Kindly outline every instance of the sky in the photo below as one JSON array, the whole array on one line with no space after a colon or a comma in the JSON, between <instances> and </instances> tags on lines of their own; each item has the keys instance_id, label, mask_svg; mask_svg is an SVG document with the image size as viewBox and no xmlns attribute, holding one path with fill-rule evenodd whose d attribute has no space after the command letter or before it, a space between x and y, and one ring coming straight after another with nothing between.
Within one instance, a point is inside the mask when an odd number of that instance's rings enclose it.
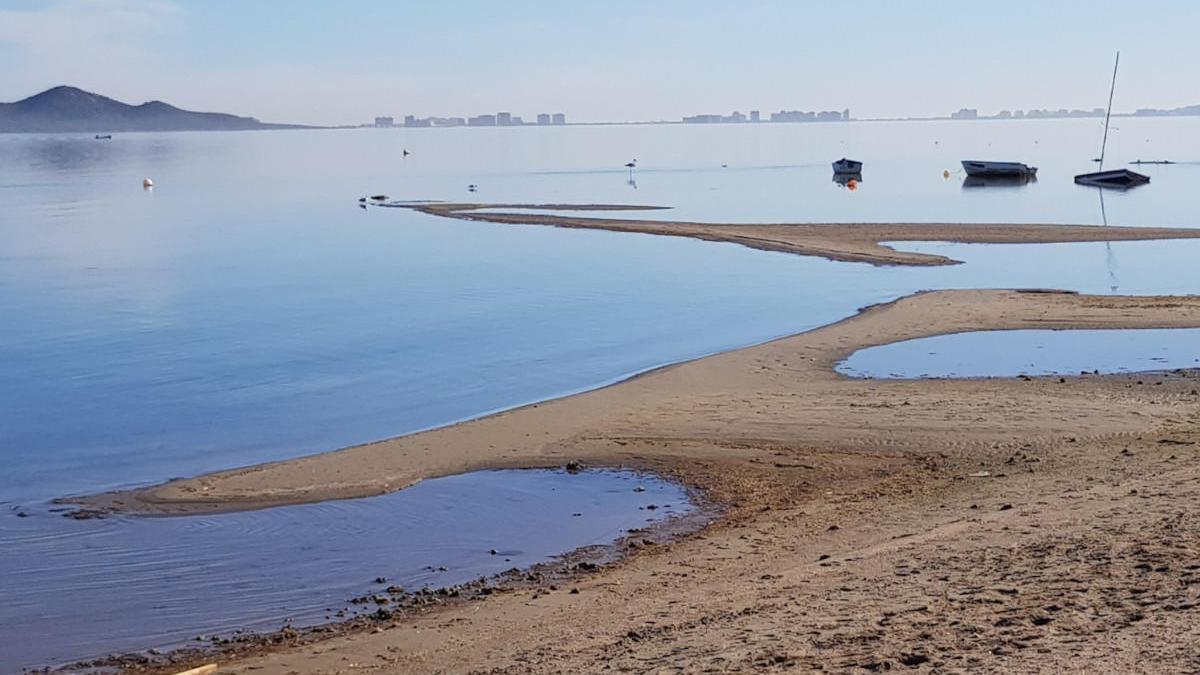
<instances>
[{"instance_id":1,"label":"sky","mask_svg":"<svg viewBox=\"0 0 1200 675\"><path fill-rule=\"evenodd\" d=\"M861 0L846 2L735 0L458 0L454 2L386 0L344 2L241 0L0 0L0 102L17 100L59 84L69 84L135 104L157 98L185 108L251 115L266 121L320 124L357 124L379 115L468 115L505 110L530 119L540 112L565 112L571 121L660 120L704 112L850 109L855 117L934 116L971 106L986 114L1003 109L1099 107L1106 103L1114 51L1123 50L1116 110L1200 104L1200 0L1014 0L999 2Z\"/></svg>"}]
</instances>

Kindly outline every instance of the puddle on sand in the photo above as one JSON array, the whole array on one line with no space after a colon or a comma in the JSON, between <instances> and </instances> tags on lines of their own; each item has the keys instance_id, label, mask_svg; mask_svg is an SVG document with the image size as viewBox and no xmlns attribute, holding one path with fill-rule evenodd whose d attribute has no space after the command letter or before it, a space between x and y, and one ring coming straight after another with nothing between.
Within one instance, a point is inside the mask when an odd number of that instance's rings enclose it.
<instances>
[{"instance_id":1,"label":"puddle on sand","mask_svg":"<svg viewBox=\"0 0 1200 675\"><path fill-rule=\"evenodd\" d=\"M429 480L386 496L209 516L158 518L119 517L78 522L41 508L8 505L0 519L0 631L6 645L0 651L0 672L125 652L194 643L197 635L227 634L236 629L275 630L288 621L299 627L333 620L352 598L395 584L409 590L450 586L540 563L582 547L609 544L633 530L696 511L684 487L652 476L622 470L504 470L482 471Z\"/></svg>"},{"instance_id":2,"label":"puddle on sand","mask_svg":"<svg viewBox=\"0 0 1200 675\"><path fill-rule=\"evenodd\" d=\"M854 377L889 379L927 378L1004 377L1020 375L1070 375L1085 372L1113 373L1200 368L1200 329L1121 329L1117 330L1025 330L972 332L915 339L860 350L837 365L837 372Z\"/></svg>"}]
</instances>

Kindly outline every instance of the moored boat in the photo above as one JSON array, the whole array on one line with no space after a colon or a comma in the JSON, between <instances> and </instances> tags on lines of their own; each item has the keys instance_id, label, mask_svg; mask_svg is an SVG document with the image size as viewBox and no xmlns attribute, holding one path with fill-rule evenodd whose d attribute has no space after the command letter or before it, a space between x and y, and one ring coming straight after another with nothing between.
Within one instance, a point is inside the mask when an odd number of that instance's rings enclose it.
<instances>
[{"instance_id":1,"label":"moored boat","mask_svg":"<svg viewBox=\"0 0 1200 675\"><path fill-rule=\"evenodd\" d=\"M1121 189L1126 189L1150 183L1150 177L1127 169L1118 169L1084 174L1075 176L1074 181L1077 184L1095 187Z\"/></svg>"},{"instance_id":2,"label":"moored boat","mask_svg":"<svg viewBox=\"0 0 1200 675\"><path fill-rule=\"evenodd\" d=\"M961 163L968 176L987 177L1026 177L1035 176L1038 169L1019 162L1006 162L971 160L963 160Z\"/></svg>"},{"instance_id":3,"label":"moored boat","mask_svg":"<svg viewBox=\"0 0 1200 675\"><path fill-rule=\"evenodd\" d=\"M843 158L832 163L834 174L860 174L864 164L860 161Z\"/></svg>"},{"instance_id":4,"label":"moored boat","mask_svg":"<svg viewBox=\"0 0 1200 675\"><path fill-rule=\"evenodd\" d=\"M1097 160L1099 171L1076 175L1073 180L1076 184L1100 188L1127 189L1150 183L1150 177L1127 169L1109 170L1103 170L1112 106L1119 63L1120 54L1118 50L1115 60L1109 99L1105 117L1105 123L1100 156Z\"/></svg>"}]
</instances>

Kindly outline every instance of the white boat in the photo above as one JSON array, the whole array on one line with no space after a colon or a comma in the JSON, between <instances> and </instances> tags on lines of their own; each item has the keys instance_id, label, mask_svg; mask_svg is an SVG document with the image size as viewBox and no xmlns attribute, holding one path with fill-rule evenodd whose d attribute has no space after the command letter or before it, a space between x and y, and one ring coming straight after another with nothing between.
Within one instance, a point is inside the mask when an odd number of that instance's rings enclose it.
<instances>
[{"instance_id":1,"label":"white boat","mask_svg":"<svg viewBox=\"0 0 1200 675\"><path fill-rule=\"evenodd\" d=\"M1038 169L1019 162L1005 162L970 160L963 160L961 163L968 176L997 177L1022 177L1035 176Z\"/></svg>"},{"instance_id":2,"label":"white boat","mask_svg":"<svg viewBox=\"0 0 1200 675\"><path fill-rule=\"evenodd\" d=\"M861 173L863 166L863 162L843 158L832 163L834 174L856 174Z\"/></svg>"}]
</instances>

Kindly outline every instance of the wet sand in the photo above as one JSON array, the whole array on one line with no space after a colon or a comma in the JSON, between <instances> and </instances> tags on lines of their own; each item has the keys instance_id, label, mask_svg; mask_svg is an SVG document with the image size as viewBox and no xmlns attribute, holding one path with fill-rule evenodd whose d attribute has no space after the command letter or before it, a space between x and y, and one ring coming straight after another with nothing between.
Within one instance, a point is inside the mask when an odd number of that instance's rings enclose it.
<instances>
[{"instance_id":1,"label":"wet sand","mask_svg":"<svg viewBox=\"0 0 1200 675\"><path fill-rule=\"evenodd\" d=\"M958 290L922 293L870 308L835 324L765 344L657 370L617 385L415 435L283 462L201 476L144 490L84 498L85 508L156 514L197 513L380 494L431 476L489 467L561 465L569 461L647 469L684 481L727 509L723 517L703 532L666 546L628 546L628 559L562 585L536 584L375 622L316 643L284 633L238 651L221 673L482 672L495 673L624 672L867 672L911 668L980 672L1085 672L1103 668L1123 672L1177 672L1195 668L1200 632L1200 374L1196 370L1132 375L950 380L862 380L838 376L832 366L856 349L924 336L992 329L1200 327L1200 297L1093 296L1044 291ZM945 264L910 261L855 234L820 254L810 240L784 242L801 252L885 264ZM993 227L871 226L884 237L962 241ZM1096 236L1095 228L1047 228L1029 230L1046 240Z\"/></svg>"}]
</instances>

